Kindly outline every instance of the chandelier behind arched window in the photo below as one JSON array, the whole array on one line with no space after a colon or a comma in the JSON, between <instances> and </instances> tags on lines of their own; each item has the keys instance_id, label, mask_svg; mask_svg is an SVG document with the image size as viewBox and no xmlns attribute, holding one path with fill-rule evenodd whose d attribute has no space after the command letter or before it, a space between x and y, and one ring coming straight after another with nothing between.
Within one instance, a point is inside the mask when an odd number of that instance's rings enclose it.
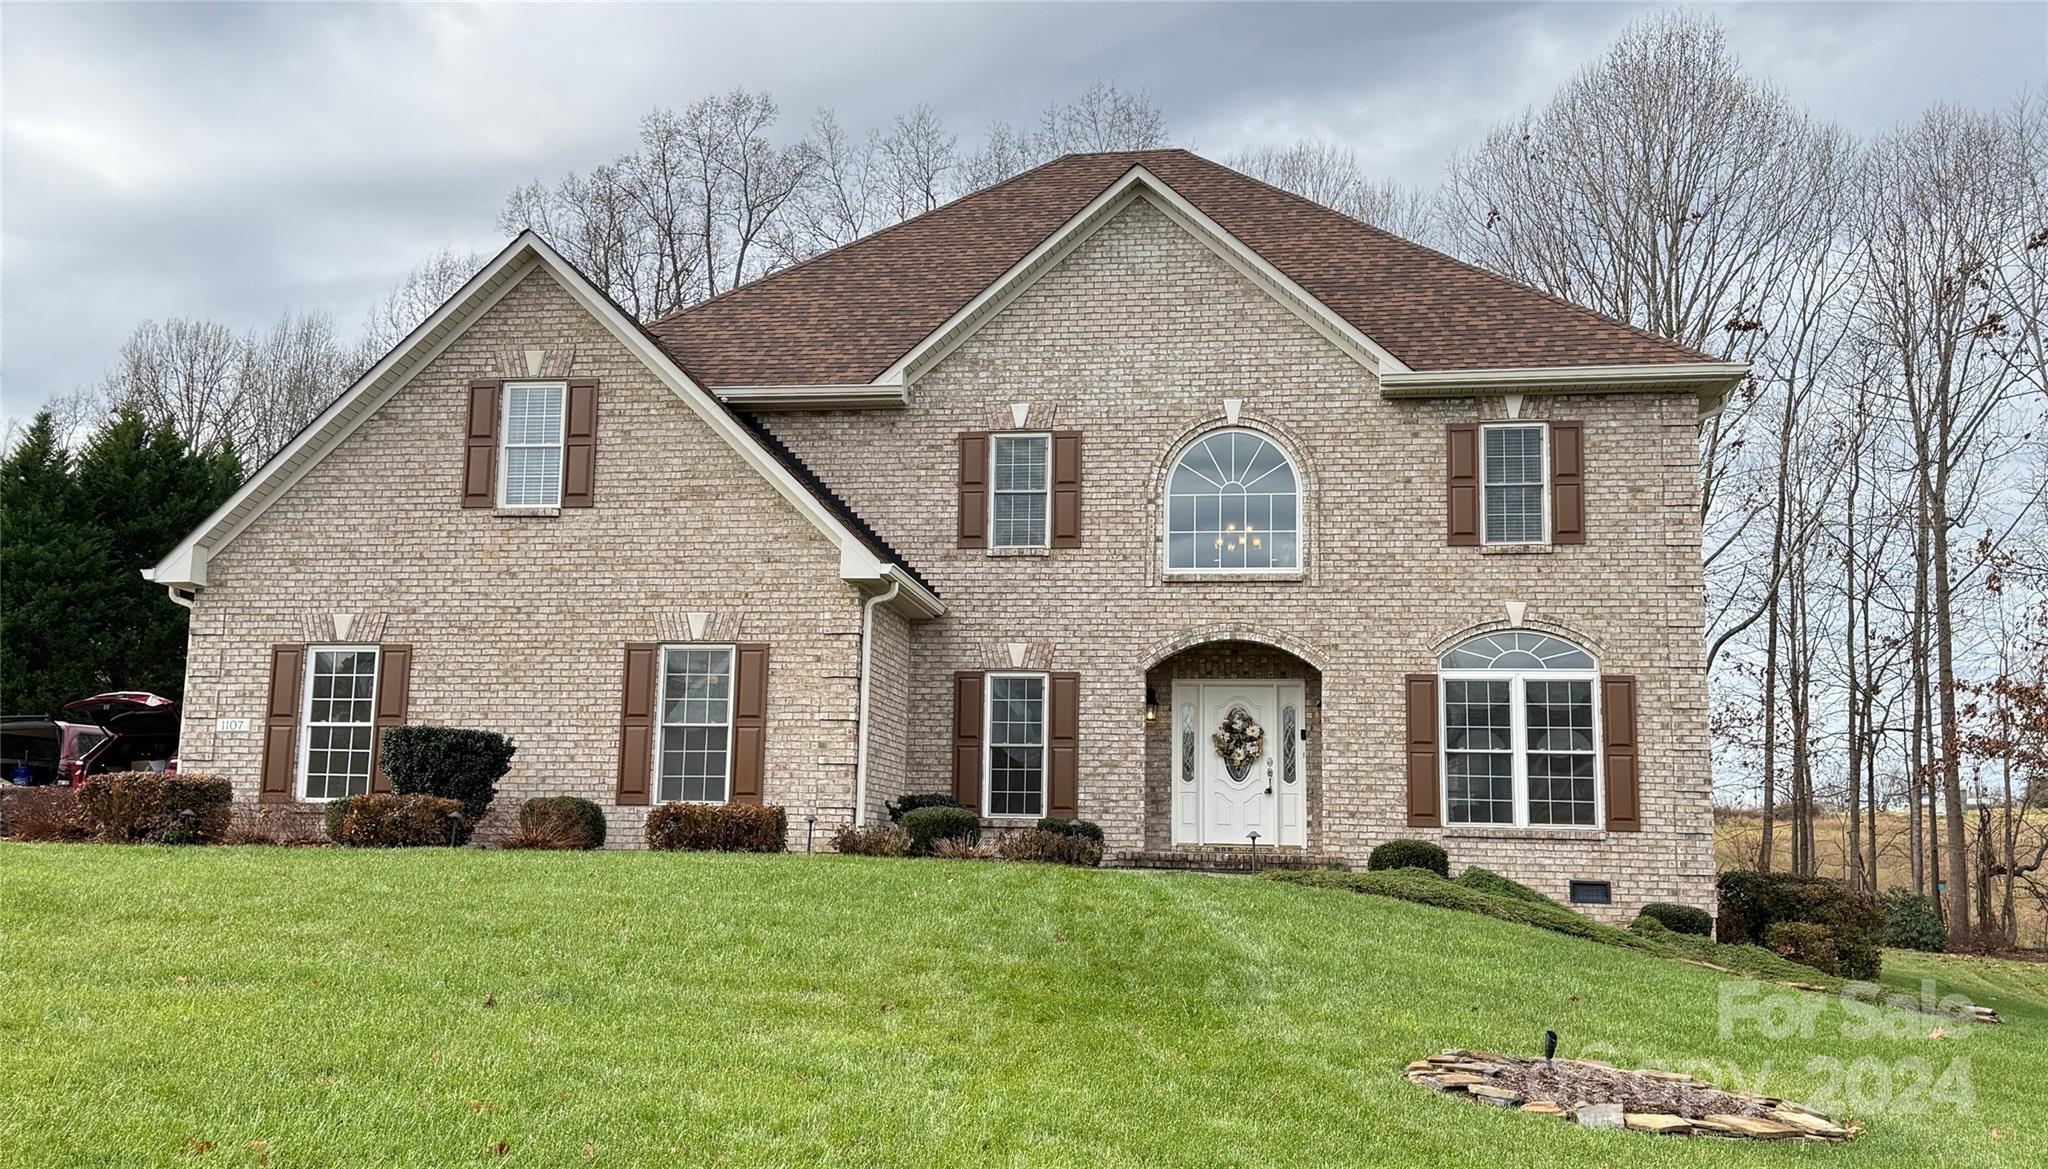
<instances>
[{"instance_id":1,"label":"chandelier behind arched window","mask_svg":"<svg viewBox=\"0 0 2048 1169\"><path fill-rule=\"evenodd\" d=\"M1169 476L1167 509L1168 569L1190 571L1251 571L1294 570L1300 566L1300 504L1298 479L1290 461L1270 439L1251 431L1235 429L1212 433L1189 448L1175 464Z\"/></svg>"}]
</instances>

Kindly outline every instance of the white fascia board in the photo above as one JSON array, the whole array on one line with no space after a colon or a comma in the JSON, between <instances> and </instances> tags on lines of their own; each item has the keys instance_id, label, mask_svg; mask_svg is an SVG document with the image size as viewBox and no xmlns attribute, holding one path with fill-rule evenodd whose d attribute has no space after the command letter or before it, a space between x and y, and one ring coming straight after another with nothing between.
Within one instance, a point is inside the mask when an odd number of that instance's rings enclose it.
<instances>
[{"instance_id":1,"label":"white fascia board","mask_svg":"<svg viewBox=\"0 0 2048 1169\"><path fill-rule=\"evenodd\" d=\"M1748 362L1696 362L1686 363L1407 372L1381 375L1381 390L1384 397L1412 399L1475 396L1511 393L1667 393L1691 391L1698 395L1703 418L1720 408L1729 392L1750 372Z\"/></svg>"},{"instance_id":2,"label":"white fascia board","mask_svg":"<svg viewBox=\"0 0 2048 1169\"><path fill-rule=\"evenodd\" d=\"M747 386L737 385L721 385L710 387L719 399L735 406L758 409L789 409L894 408L907 405L907 389L901 385L859 383L855 384Z\"/></svg>"},{"instance_id":3,"label":"white fascia board","mask_svg":"<svg viewBox=\"0 0 2048 1169\"><path fill-rule=\"evenodd\" d=\"M1408 370L1404 364L1237 239L1143 167L1136 164L1018 262L873 380L874 386L904 386L959 345L1141 194L1148 196L1190 234L1376 373Z\"/></svg>"},{"instance_id":4,"label":"white fascia board","mask_svg":"<svg viewBox=\"0 0 2048 1169\"><path fill-rule=\"evenodd\" d=\"M900 586L897 596L889 603L891 608L914 620L935 618L947 612L943 602L933 593L914 579L901 566L889 565L883 568L883 580Z\"/></svg>"}]
</instances>

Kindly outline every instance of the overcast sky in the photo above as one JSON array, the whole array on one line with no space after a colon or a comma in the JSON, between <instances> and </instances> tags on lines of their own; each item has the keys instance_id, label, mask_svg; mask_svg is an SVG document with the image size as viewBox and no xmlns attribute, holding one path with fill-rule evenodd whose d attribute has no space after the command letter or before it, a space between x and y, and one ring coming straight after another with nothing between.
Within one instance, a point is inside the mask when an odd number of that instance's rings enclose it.
<instances>
[{"instance_id":1,"label":"overcast sky","mask_svg":"<svg viewBox=\"0 0 2048 1169\"><path fill-rule=\"evenodd\" d=\"M630 148L640 114L738 85L773 92L792 133L823 105L860 130L928 101L971 151L992 118L1024 122L1098 78L1153 93L1177 142L1216 156L1249 144L1322 136L1355 146L1381 176L1433 185L1448 154L1550 92L1644 8L1636 5L1326 4L1294 6L1067 5L470 7L261 5L8 6L0 16L0 407L19 417L50 395L99 378L126 333L147 317L210 317L247 330L290 308L329 310L351 334L372 302L421 257L442 244L494 251L496 211L515 182L584 169ZM2048 4L1742 5L1715 8L1745 63L1818 113L1863 133L1881 131L1936 100L1990 106L2048 82Z\"/></svg>"}]
</instances>

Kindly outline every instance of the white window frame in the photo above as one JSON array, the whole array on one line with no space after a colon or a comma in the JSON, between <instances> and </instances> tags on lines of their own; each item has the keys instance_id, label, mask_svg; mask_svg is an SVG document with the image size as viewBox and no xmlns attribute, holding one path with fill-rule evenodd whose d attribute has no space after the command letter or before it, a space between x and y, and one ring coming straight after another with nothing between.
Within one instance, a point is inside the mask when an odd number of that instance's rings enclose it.
<instances>
[{"instance_id":1,"label":"white window frame","mask_svg":"<svg viewBox=\"0 0 2048 1169\"><path fill-rule=\"evenodd\" d=\"M1013 548L1049 548L1052 534L1053 474L1053 440L1050 431L1008 431L991 433L989 447L988 484L989 489L988 544L990 549ZM999 488L997 479L998 449L1003 440L1044 439L1045 488L1040 492L1005 490ZM1000 495L1027 495L1038 494L1044 499L1045 537L1040 541L1028 543L1003 543L998 540L997 500Z\"/></svg>"},{"instance_id":2,"label":"white window frame","mask_svg":"<svg viewBox=\"0 0 2048 1169\"><path fill-rule=\"evenodd\" d=\"M1605 814L1604 800L1603 719L1598 665L1592 669L1438 669L1436 722L1438 732L1440 820L1446 827L1478 829L1533 829L1541 831L1594 832L1604 830ZM1530 681L1581 681L1589 683L1592 719L1594 817L1591 824L1532 824L1529 819L1528 728L1525 682ZM1454 821L1450 815L1449 770L1448 682L1503 681L1509 682L1511 765L1514 817L1512 823L1489 821Z\"/></svg>"},{"instance_id":3,"label":"white window frame","mask_svg":"<svg viewBox=\"0 0 2048 1169\"><path fill-rule=\"evenodd\" d=\"M737 695L737 646L732 644L680 642L660 644L657 659L657 689L655 715L654 757L651 769L652 803L695 803L709 805L722 805L731 802L733 781L733 745ZM711 726L707 723L669 723L665 717L668 705L668 654L681 651L725 651L728 663L726 703L723 798L718 800L667 800L662 798L663 775L662 768L666 737L671 726L681 729Z\"/></svg>"},{"instance_id":4,"label":"white window frame","mask_svg":"<svg viewBox=\"0 0 2048 1169\"><path fill-rule=\"evenodd\" d=\"M368 727L371 734L371 767L366 780L365 794L374 786L377 730L376 719L378 688L381 681L381 644L323 644L306 646L302 667L303 674L297 723L296 794L302 803L327 803L347 796L330 796L314 797L309 794L311 740L313 727ZM318 655L324 652L370 652L373 659L371 675L370 716L367 723L314 722L311 716Z\"/></svg>"},{"instance_id":5,"label":"white window frame","mask_svg":"<svg viewBox=\"0 0 2048 1169\"><path fill-rule=\"evenodd\" d=\"M1306 569L1308 528L1306 485L1298 462L1279 438L1260 430L1243 426L1229 426L1206 431L1189 439L1168 465L1160 495L1160 552L1162 569L1168 576L1259 576L1300 577ZM1172 485L1174 474L1193 451L1208 440L1227 434L1246 434L1265 442L1281 457L1294 481L1295 513L1295 564L1284 567L1177 567L1172 564Z\"/></svg>"},{"instance_id":6,"label":"white window frame","mask_svg":"<svg viewBox=\"0 0 2048 1169\"><path fill-rule=\"evenodd\" d=\"M1010 821L1035 821L1047 815L1050 758L1049 735L1050 708L1052 699L1049 673L1030 671L1003 671L986 673L983 686L981 807L985 818ZM1040 751L1039 783L1040 809L1038 813L995 813L992 809L993 752L995 747L992 730L995 683L997 679L1035 679L1041 680L1041 704L1038 747ZM1027 746L1031 744L1003 744L1007 746Z\"/></svg>"},{"instance_id":7,"label":"white window frame","mask_svg":"<svg viewBox=\"0 0 2048 1169\"><path fill-rule=\"evenodd\" d=\"M537 380L505 381L500 396L497 503L501 507L530 508L558 508L561 504L566 455L566 436L568 420L567 383L563 381ZM541 389L553 391L560 404L561 427L555 443L512 443L511 438L511 405L514 389L526 390ZM545 503L510 503L508 499L511 453L514 449L525 450L553 450L557 452L553 501Z\"/></svg>"},{"instance_id":8,"label":"white window frame","mask_svg":"<svg viewBox=\"0 0 2048 1169\"><path fill-rule=\"evenodd\" d=\"M1551 447L1548 422L1516 420L1481 424L1478 453L1479 498L1479 525L1482 544L1492 546L1521 546L1546 545L1551 542L1552 523L1551 476ZM1538 540L1497 540L1489 538L1486 442L1486 432L1516 428L1534 429L1538 431L1540 467L1536 485L1541 503L1541 532ZM1507 486L1531 486L1527 484L1512 484Z\"/></svg>"}]
</instances>

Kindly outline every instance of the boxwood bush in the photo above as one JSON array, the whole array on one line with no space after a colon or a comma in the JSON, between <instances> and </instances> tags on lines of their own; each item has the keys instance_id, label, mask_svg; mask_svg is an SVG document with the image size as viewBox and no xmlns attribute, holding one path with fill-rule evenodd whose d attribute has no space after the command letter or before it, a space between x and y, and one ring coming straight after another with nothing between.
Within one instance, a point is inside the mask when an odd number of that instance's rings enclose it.
<instances>
[{"instance_id":1,"label":"boxwood bush","mask_svg":"<svg viewBox=\"0 0 2048 1169\"><path fill-rule=\"evenodd\" d=\"M1884 918L1884 944L1891 947L1941 953L1947 946L1947 931L1931 899L1924 895L1905 888L1895 888L1880 896L1880 908Z\"/></svg>"},{"instance_id":2,"label":"boxwood bush","mask_svg":"<svg viewBox=\"0 0 2048 1169\"><path fill-rule=\"evenodd\" d=\"M340 846L382 848L448 846L459 841L465 832L463 806L457 800L420 794L371 793L329 801L324 808L325 823L329 840Z\"/></svg>"},{"instance_id":3,"label":"boxwood bush","mask_svg":"<svg viewBox=\"0 0 2048 1169\"><path fill-rule=\"evenodd\" d=\"M1440 877L1448 878L1449 860L1444 849L1431 842L1408 839L1395 839L1375 847L1368 856L1367 871L1381 871L1408 868L1424 869Z\"/></svg>"},{"instance_id":4,"label":"boxwood bush","mask_svg":"<svg viewBox=\"0 0 2048 1169\"><path fill-rule=\"evenodd\" d=\"M1103 842L1103 833L1099 825L1091 821L1075 818L1047 817L1039 820L1037 826L1039 830L1059 835L1085 838L1099 845Z\"/></svg>"},{"instance_id":5,"label":"boxwood bush","mask_svg":"<svg viewBox=\"0 0 2048 1169\"><path fill-rule=\"evenodd\" d=\"M219 843L225 836L231 820L232 788L226 780L206 774L162 774L151 772L116 772L93 776L77 789L78 813L94 840L111 843Z\"/></svg>"},{"instance_id":6,"label":"boxwood bush","mask_svg":"<svg viewBox=\"0 0 2048 1169\"><path fill-rule=\"evenodd\" d=\"M509 848L584 850L599 848L603 843L607 832L603 810L591 800L570 796L528 798L521 806L518 820L519 832L504 844Z\"/></svg>"},{"instance_id":7,"label":"boxwood bush","mask_svg":"<svg viewBox=\"0 0 2048 1169\"><path fill-rule=\"evenodd\" d=\"M913 793L904 795L886 804L886 810L891 822L900 824L905 816L911 812L926 807L959 807L957 800L949 793L938 793Z\"/></svg>"},{"instance_id":8,"label":"boxwood bush","mask_svg":"<svg viewBox=\"0 0 2048 1169\"><path fill-rule=\"evenodd\" d=\"M1823 927L1835 952L1835 973L1851 979L1876 980L1881 970L1880 947L1884 938L1885 920L1873 897L1851 891L1845 882L1834 879L1737 870L1722 874L1719 880L1720 913L1715 934L1721 942L1760 945L1777 950L1768 937L1772 926L1782 923L1800 923ZM1802 933L1785 939L1788 945L1807 947L1818 942Z\"/></svg>"},{"instance_id":9,"label":"boxwood bush","mask_svg":"<svg viewBox=\"0 0 2048 1169\"><path fill-rule=\"evenodd\" d=\"M978 844L981 836L981 819L976 811L956 806L931 805L911 810L901 819L901 826L912 839L914 854L929 855L937 841L948 839L961 839L972 845Z\"/></svg>"},{"instance_id":10,"label":"boxwood bush","mask_svg":"<svg viewBox=\"0 0 2048 1169\"><path fill-rule=\"evenodd\" d=\"M460 801L466 820L464 834L483 818L495 796L497 784L507 772L517 748L501 734L489 731L422 725L392 727L383 733L379 768L389 780L393 794L428 795Z\"/></svg>"},{"instance_id":11,"label":"boxwood bush","mask_svg":"<svg viewBox=\"0 0 2048 1169\"><path fill-rule=\"evenodd\" d=\"M785 851L788 819L784 807L770 805L669 803L652 808L646 820L647 845L650 849L771 853Z\"/></svg>"},{"instance_id":12,"label":"boxwood bush","mask_svg":"<svg viewBox=\"0 0 2048 1169\"><path fill-rule=\"evenodd\" d=\"M1714 932L1714 918L1703 909L1671 903L1649 903L1641 907L1640 914L1657 921L1673 932L1710 938Z\"/></svg>"}]
</instances>

